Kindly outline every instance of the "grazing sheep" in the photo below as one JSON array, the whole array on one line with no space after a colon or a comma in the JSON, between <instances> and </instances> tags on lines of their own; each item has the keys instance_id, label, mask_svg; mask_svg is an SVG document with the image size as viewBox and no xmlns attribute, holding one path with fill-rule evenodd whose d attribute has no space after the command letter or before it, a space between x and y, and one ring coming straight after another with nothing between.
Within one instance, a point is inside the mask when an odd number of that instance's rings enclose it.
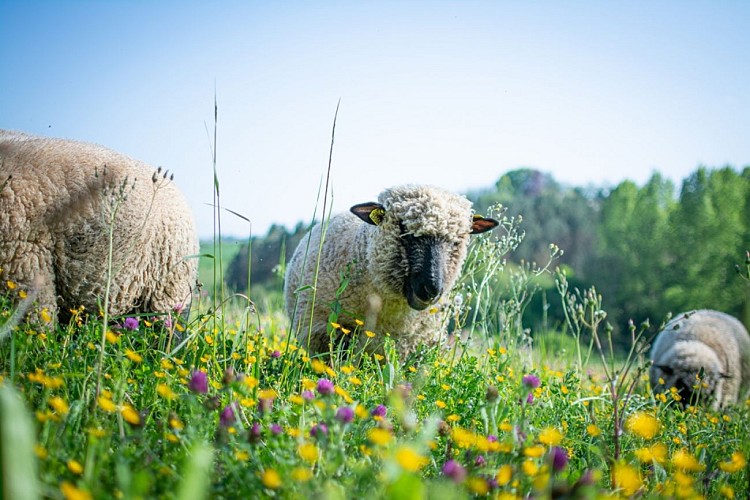
<instances>
[{"instance_id":1,"label":"grazing sheep","mask_svg":"<svg viewBox=\"0 0 750 500\"><path fill-rule=\"evenodd\" d=\"M354 331L360 320L359 330L368 330L378 333L374 339L361 334L357 341L371 352L383 352L383 334L389 333L394 339L397 348L403 356L414 351L419 344L433 344L442 333L441 316L429 310L454 285L466 257L470 234L482 233L497 227L497 221L472 214L470 202L466 198L434 187L407 185L388 189L379 195L379 201L354 205L349 212L332 217L327 227L321 248L322 226L318 225L300 242L289 264L285 285L286 310L293 320L292 326L302 346L314 354L329 352L329 343L346 346L350 340L344 329ZM332 304L338 314L337 321L343 328L336 332L336 338L330 340L328 330ZM308 286L314 283L317 265L319 270L315 290ZM346 287L340 291L342 280L348 280Z\"/></svg>"},{"instance_id":2,"label":"grazing sheep","mask_svg":"<svg viewBox=\"0 0 750 500\"><path fill-rule=\"evenodd\" d=\"M40 308L47 308L52 316L69 317L69 309L83 306L90 312L96 312L102 304L107 280L109 229L113 227L113 254L109 312L114 315L136 312L164 312L189 305L192 285L196 282L197 260L185 258L198 253L198 240L191 212L183 196L167 176L143 163L97 145L38 137L10 131L0 131L0 266L3 276L35 292ZM114 214L114 225L108 222Z\"/></svg>"},{"instance_id":3,"label":"grazing sheep","mask_svg":"<svg viewBox=\"0 0 750 500\"><path fill-rule=\"evenodd\" d=\"M699 393L703 401L711 401L712 408L716 409L735 403L745 396L750 385L750 336L744 326L736 319L726 314L711 310L699 310L681 314L667 324L654 343L651 353L650 381L653 389L658 392L674 387L678 392L684 404L689 404ZM700 382L695 378L703 371Z\"/></svg>"}]
</instances>

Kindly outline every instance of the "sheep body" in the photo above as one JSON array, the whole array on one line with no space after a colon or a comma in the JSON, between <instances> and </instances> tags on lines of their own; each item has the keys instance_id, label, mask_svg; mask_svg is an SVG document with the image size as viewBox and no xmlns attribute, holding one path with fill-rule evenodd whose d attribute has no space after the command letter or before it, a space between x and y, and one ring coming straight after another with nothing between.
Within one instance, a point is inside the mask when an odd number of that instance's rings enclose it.
<instances>
[{"instance_id":1,"label":"sheep body","mask_svg":"<svg viewBox=\"0 0 750 500\"><path fill-rule=\"evenodd\" d=\"M441 315L430 311L430 306L454 286L466 256L470 233L484 232L496 226L496 220L472 217L471 204L466 198L435 187L407 185L388 189L379 195L379 202L356 205L349 212L333 216L326 227L319 224L300 242L289 264L285 284L286 309L293 321L292 326L302 346L314 354L329 352L329 343L350 342L347 334L339 330L335 339L329 338L328 329L332 303L338 303L335 321L348 330L369 330L376 333L376 337L358 336L357 342L371 352L383 352L383 334L389 334L395 339L397 348L402 355L413 352L419 344L434 344L442 334ZM300 289L314 284L317 265L319 269L315 288ZM349 280L342 292L339 288L343 280Z\"/></svg>"},{"instance_id":2,"label":"sheep body","mask_svg":"<svg viewBox=\"0 0 750 500\"><path fill-rule=\"evenodd\" d=\"M750 383L750 336L744 326L735 318L719 311L709 310L698 310L681 314L668 323L656 339L651 352L650 383L656 392L674 387L682 397L682 401L687 404L695 393L700 392L704 399L711 399L711 406L715 409L736 403L747 394ZM700 388L694 387L699 383L696 378L702 368L703 374Z\"/></svg>"},{"instance_id":3,"label":"sheep body","mask_svg":"<svg viewBox=\"0 0 750 500\"><path fill-rule=\"evenodd\" d=\"M94 313L103 299L107 280L109 233L109 224L117 199L124 200L118 205L113 227L113 254L109 312L116 315L132 312L165 312L181 306L189 306L192 287L197 277L197 260L186 256L198 254L198 239L191 212L183 196L170 180L147 165L101 146L73 141L38 137L17 132L0 131L0 266L5 277L37 292L36 299L40 307L47 308L53 316L69 314L69 309L81 306Z\"/></svg>"}]
</instances>

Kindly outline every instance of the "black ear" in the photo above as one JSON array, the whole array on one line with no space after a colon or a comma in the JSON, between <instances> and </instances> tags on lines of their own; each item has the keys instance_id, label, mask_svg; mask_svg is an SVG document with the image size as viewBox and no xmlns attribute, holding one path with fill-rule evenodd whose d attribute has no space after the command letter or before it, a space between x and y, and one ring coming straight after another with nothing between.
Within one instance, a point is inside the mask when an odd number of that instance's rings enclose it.
<instances>
[{"instance_id":1,"label":"black ear","mask_svg":"<svg viewBox=\"0 0 750 500\"><path fill-rule=\"evenodd\" d=\"M384 206L376 202L368 202L355 205L350 208L350 211L366 223L373 225L379 225L382 221L385 214L385 210Z\"/></svg>"},{"instance_id":2,"label":"black ear","mask_svg":"<svg viewBox=\"0 0 750 500\"><path fill-rule=\"evenodd\" d=\"M471 234L479 234L493 229L498 226L499 222L491 218L485 218L480 215L475 214L472 218L472 223Z\"/></svg>"}]
</instances>

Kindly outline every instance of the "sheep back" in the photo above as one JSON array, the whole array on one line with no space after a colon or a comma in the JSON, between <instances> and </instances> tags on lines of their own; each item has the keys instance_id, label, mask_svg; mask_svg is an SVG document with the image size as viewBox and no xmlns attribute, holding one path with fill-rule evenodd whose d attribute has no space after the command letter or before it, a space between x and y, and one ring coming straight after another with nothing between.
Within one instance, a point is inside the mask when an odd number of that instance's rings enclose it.
<instances>
[{"instance_id":1,"label":"sheep back","mask_svg":"<svg viewBox=\"0 0 750 500\"><path fill-rule=\"evenodd\" d=\"M698 383L696 377L702 368L704 372L701 392L713 400L712 407L717 408L735 403L747 394L750 382L750 336L744 326L735 318L719 311L709 310L698 310L681 314L667 324L654 343L651 353L650 381L653 389L659 392L674 386L682 396L685 403L693 393L693 386ZM663 380L665 384L660 384L659 379Z\"/></svg>"},{"instance_id":2,"label":"sheep back","mask_svg":"<svg viewBox=\"0 0 750 500\"><path fill-rule=\"evenodd\" d=\"M0 264L6 277L38 292L38 305L66 316L69 309L83 306L91 312L97 311L104 296L108 271L109 221L114 214L113 236L112 283L110 290L110 313L115 315L138 311L165 312L190 303L191 289L197 277L197 259L185 257L198 254L198 239L192 215L185 198L172 182L147 165L101 146L59 139L42 138L15 132L0 130ZM125 199L118 205L115 199Z\"/></svg>"}]
</instances>

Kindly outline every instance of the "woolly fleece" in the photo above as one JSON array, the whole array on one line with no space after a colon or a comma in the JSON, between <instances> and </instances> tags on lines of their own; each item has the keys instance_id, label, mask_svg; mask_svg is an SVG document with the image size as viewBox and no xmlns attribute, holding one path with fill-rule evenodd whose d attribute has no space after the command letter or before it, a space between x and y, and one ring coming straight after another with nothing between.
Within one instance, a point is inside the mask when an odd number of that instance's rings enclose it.
<instances>
[{"instance_id":1,"label":"woolly fleece","mask_svg":"<svg viewBox=\"0 0 750 500\"><path fill-rule=\"evenodd\" d=\"M702 367L704 370L703 382L708 386L701 390L713 397L712 407L716 409L735 403L745 397L750 387L750 336L744 326L737 319L724 313L711 310L698 310L681 314L671 321L658 336L651 351L652 365L650 369L650 380L653 390L661 392L682 382L689 386L696 384L696 376ZM667 366L671 368L671 375L659 366ZM659 377L665 381L664 387L659 384Z\"/></svg>"},{"instance_id":2,"label":"woolly fleece","mask_svg":"<svg viewBox=\"0 0 750 500\"><path fill-rule=\"evenodd\" d=\"M333 215L326 229L319 224L300 242L289 264L285 285L286 310L293 319L292 327L303 347L313 354L329 352L328 318L344 273L350 280L339 300L343 309L336 322L353 332L356 328L355 317L364 322L356 341L370 352L383 352L383 334L390 334L402 356L411 353L421 344L431 345L440 340L445 328L441 323L441 315L427 309L419 311L410 308L403 294L408 265L403 245L400 240L402 232L420 236L436 236L441 242L445 293L453 287L466 257L472 223L471 203L466 198L435 187L407 185L387 189L379 195L379 201L385 208L384 218L378 226L367 224L351 213ZM295 290L313 283L320 248L319 270L313 308L313 290L308 288L295 296ZM371 339L362 333L365 329L375 332L377 336ZM321 238L325 229L325 237L321 248ZM339 341L343 334L338 331Z\"/></svg>"},{"instance_id":3,"label":"woolly fleece","mask_svg":"<svg viewBox=\"0 0 750 500\"><path fill-rule=\"evenodd\" d=\"M165 312L190 303L191 291L197 276L197 259L185 257L198 254L198 238L191 212L183 196L170 180L155 174L155 170L145 164L98 145L32 136L17 132L0 131L0 265L4 277L37 292L38 306L48 308L52 315L67 315L69 309L83 305L90 312L98 311L106 285L108 242L108 219L120 187L128 198L119 207L114 226L113 276L110 300L110 313L116 315L134 312Z\"/></svg>"}]
</instances>

